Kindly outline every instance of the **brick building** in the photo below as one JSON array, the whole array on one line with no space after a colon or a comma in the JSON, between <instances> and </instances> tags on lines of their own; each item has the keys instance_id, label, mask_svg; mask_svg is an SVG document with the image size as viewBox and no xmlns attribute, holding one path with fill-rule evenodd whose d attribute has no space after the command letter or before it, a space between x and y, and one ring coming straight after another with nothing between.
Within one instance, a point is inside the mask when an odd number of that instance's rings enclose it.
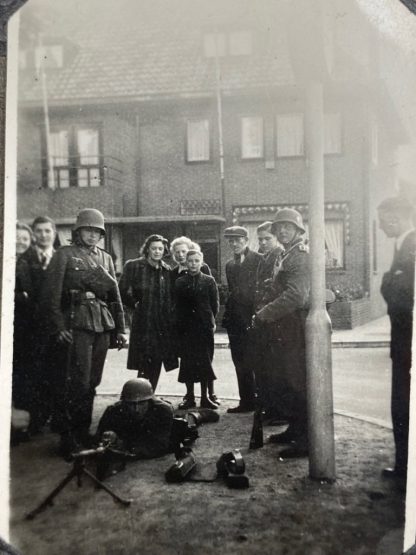
<instances>
[{"instance_id":1,"label":"brick building","mask_svg":"<svg viewBox=\"0 0 416 555\"><path fill-rule=\"evenodd\" d=\"M223 270L228 253L222 237L223 228L235 222L249 227L255 247L255 226L273 217L277 207L294 206L308 219L308 178L304 136L304 93L292 58L285 2L271 2L179 0L127 1L89 0L75 14L65 2L55 2L50 17L42 17L45 0L31 0L21 12L18 143L18 218L28 221L45 212L57 221L61 242L67 242L76 212L84 206L101 209L108 223L107 248L114 254L119 272L127 259L137 256L139 246L147 235L156 231L171 239L185 233L199 242L219 282L224 279ZM322 34L332 73L324 85L324 119L327 279L328 285L360 286L369 295L363 319L378 315L383 308L378 294L380 275L391 255L382 245L374 219L377 200L393 192L395 148L407 139L379 73L380 39L354 3L334 0L322 20ZM47 141L44 97L47 101L50 134ZM221 144L223 149L223 180L221 172ZM336 15L343 8L342 23Z\"/></svg>"}]
</instances>

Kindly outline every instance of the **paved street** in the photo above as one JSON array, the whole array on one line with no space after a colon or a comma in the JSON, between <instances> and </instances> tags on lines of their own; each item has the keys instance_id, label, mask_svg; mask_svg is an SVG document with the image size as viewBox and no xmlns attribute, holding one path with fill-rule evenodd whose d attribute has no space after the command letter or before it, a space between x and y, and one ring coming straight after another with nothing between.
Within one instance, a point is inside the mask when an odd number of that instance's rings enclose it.
<instances>
[{"instance_id":1,"label":"paved street","mask_svg":"<svg viewBox=\"0 0 416 555\"><path fill-rule=\"evenodd\" d=\"M333 371L334 401L335 411L356 415L387 426L391 426L389 405L390 389L390 362L388 348L364 348L341 348L333 349ZM104 373L104 377L99 390L100 394L115 393L120 392L123 382L135 376L135 372L126 370L127 350L119 352L110 350ZM217 377L216 387L219 398L237 398L237 383L229 349L225 348L217 348L215 352L214 365ZM183 396L185 389L184 385L177 382L177 370L167 373L163 369L158 388L158 394L163 396L169 394Z\"/></svg>"}]
</instances>

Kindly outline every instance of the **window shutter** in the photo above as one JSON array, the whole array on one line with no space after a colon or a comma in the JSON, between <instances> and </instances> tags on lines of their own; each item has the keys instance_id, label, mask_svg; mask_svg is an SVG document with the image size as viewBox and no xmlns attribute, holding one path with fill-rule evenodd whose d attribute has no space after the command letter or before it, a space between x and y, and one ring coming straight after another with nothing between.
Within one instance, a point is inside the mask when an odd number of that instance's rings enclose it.
<instances>
[{"instance_id":1,"label":"window shutter","mask_svg":"<svg viewBox=\"0 0 416 555\"><path fill-rule=\"evenodd\" d=\"M191 162L202 161L209 161L209 124L208 120L195 120L187 122L187 161Z\"/></svg>"}]
</instances>

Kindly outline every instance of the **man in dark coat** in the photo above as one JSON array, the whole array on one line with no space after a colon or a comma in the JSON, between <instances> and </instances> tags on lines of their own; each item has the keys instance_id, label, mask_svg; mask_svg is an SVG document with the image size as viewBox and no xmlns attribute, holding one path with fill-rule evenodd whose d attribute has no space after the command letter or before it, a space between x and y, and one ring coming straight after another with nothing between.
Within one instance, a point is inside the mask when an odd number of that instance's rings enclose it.
<instances>
[{"instance_id":1,"label":"man in dark coat","mask_svg":"<svg viewBox=\"0 0 416 555\"><path fill-rule=\"evenodd\" d=\"M100 384L112 330L117 331L117 341L122 348L127 342L125 334L124 314L112 259L110 255L96 245L105 232L103 215L96 209L85 209L79 212L73 231L74 239L73 244L59 248L54 255L49 266L43 293L44 304L47 310L50 332L60 346L67 346L66 361L61 365L65 374L60 383L61 394L59 406L62 414L56 415L55 430L61 432L61 450L64 457L81 445L88 445L90 427L96 387Z\"/></svg>"},{"instance_id":2,"label":"man in dark coat","mask_svg":"<svg viewBox=\"0 0 416 555\"><path fill-rule=\"evenodd\" d=\"M31 417L30 432L37 433L47 421L51 414L52 408L51 400L53 395L53 381L54 359L55 355L54 350L49 341L49 337L46 331L43 309L41 305L41 293L45 281L47 269L55 251L54 246L56 235L56 227L54 221L49 216L38 216L33 222L32 227L35 243L21 257L21 264L27 264L29 271L29 277L32 287L31 301L32 311L30 322L31 331L30 336L30 345L25 346L31 354L32 363L29 376L31 395L30 409Z\"/></svg>"},{"instance_id":3,"label":"man in dark coat","mask_svg":"<svg viewBox=\"0 0 416 555\"><path fill-rule=\"evenodd\" d=\"M248 343L248 331L254 311L254 304L256 273L261 256L259 253L254 252L248 248L248 232L246 228L239 226L231 226L224 231L224 236L234 254L234 258L227 262L225 269L229 291L229 297L226 303L223 321L223 325L227 330L229 338L232 359L236 370L240 399L239 405L227 410L227 412L236 413L248 412L255 409L255 384L253 368L249 361L247 349Z\"/></svg>"},{"instance_id":4,"label":"man in dark coat","mask_svg":"<svg viewBox=\"0 0 416 555\"><path fill-rule=\"evenodd\" d=\"M386 468L383 472L383 476L396 478L402 483L406 479L407 469L409 422L410 386L411 354L413 318L414 286L415 256L416 250L416 231L413 224L412 218L414 211L412 205L405 199L400 197L386 198L378 207L379 225L388 238L395 238L395 252L390 270L384 274L381 288L381 292L387 304L387 308L391 324L391 338L390 353L392 361L392 379L391 408L395 446L395 464L393 468Z\"/></svg>"},{"instance_id":5,"label":"man in dark coat","mask_svg":"<svg viewBox=\"0 0 416 555\"><path fill-rule=\"evenodd\" d=\"M98 439L102 441L104 433L110 431L116 434L116 447L133 455L137 459L146 459L159 457L171 452L172 448L173 409L171 405L154 396L152 387L149 381L143 378L136 378L126 382L123 387L120 401L106 408L104 413L99 422L97 433Z\"/></svg>"},{"instance_id":6,"label":"man in dark coat","mask_svg":"<svg viewBox=\"0 0 416 555\"><path fill-rule=\"evenodd\" d=\"M257 388L258 401L263 410L266 419L280 419L279 401L281 385L277 378L273 358L270 354L270 347L273 337L272 327L266 323L265 325L258 325L250 331L250 348L254 362L255 376ZM284 251L283 247L279 245L276 235L271 232L272 222L267 221L257 226L257 236L259 244L259 250L263 255L257 268L256 277L255 310L260 310L268 301L270 291L273 287L273 271Z\"/></svg>"},{"instance_id":7,"label":"man in dark coat","mask_svg":"<svg viewBox=\"0 0 416 555\"><path fill-rule=\"evenodd\" d=\"M280 452L279 457L286 458L304 456L308 455L307 427L306 366L305 343L305 324L310 288L309 254L302 237L305 231L300 213L292 209L281 209L277 213L271 229L285 249L283 255L276 260L273 275L273 283L264 302L264 306L257 311L254 320L254 325L268 323L271 330L271 342L270 349L276 376L282 383L281 406L289 423L288 429L281 434L271 436L270 442L292 444L292 446Z\"/></svg>"}]
</instances>

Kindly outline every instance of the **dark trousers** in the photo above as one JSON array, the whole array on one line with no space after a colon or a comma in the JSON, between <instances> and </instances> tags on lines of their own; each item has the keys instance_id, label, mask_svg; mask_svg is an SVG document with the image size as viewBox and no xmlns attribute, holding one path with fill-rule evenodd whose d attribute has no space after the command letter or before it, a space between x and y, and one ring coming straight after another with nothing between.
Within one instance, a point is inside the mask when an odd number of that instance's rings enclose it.
<instances>
[{"instance_id":1,"label":"dark trousers","mask_svg":"<svg viewBox=\"0 0 416 555\"><path fill-rule=\"evenodd\" d=\"M66 354L66 361L63 361L56 385L55 408L55 431L66 432L75 432L88 430L91 424L95 389L100 384L107 352L110 340L110 332L97 333L81 330L73 330L73 342Z\"/></svg>"},{"instance_id":2,"label":"dark trousers","mask_svg":"<svg viewBox=\"0 0 416 555\"><path fill-rule=\"evenodd\" d=\"M138 377L143 377L149 380L151 384L154 392L155 391L158 383L161 371L163 361L162 358L156 355L152 355L147 357L143 365L143 369L138 371Z\"/></svg>"},{"instance_id":3,"label":"dark trousers","mask_svg":"<svg viewBox=\"0 0 416 555\"><path fill-rule=\"evenodd\" d=\"M409 421L410 389L410 360L406 360L401 357L394 357L392 361L392 384L391 409L395 447L395 469L400 473L406 473L407 469L408 449Z\"/></svg>"},{"instance_id":4,"label":"dark trousers","mask_svg":"<svg viewBox=\"0 0 416 555\"><path fill-rule=\"evenodd\" d=\"M253 370L248 354L249 340L247 332L243 331L239 333L228 331L228 334L232 359L235 367L237 377L240 400L240 405L253 405L255 400L255 382Z\"/></svg>"}]
</instances>

